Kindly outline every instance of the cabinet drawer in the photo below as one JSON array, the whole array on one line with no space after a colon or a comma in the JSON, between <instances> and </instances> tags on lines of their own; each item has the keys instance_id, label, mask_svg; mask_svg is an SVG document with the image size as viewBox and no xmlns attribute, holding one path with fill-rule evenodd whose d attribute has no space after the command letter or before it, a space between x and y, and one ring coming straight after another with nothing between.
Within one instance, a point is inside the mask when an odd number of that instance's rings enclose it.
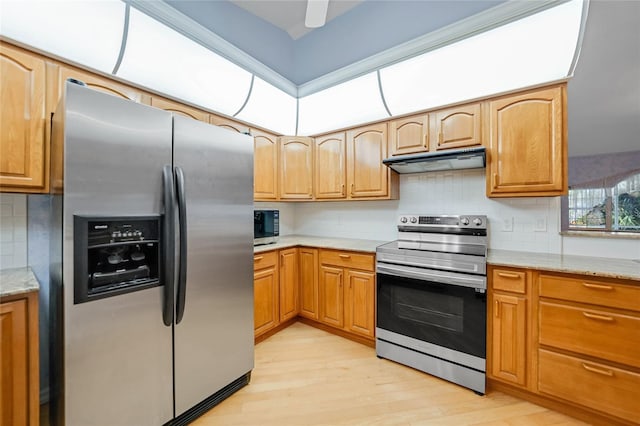
<instances>
[{"instance_id":1,"label":"cabinet drawer","mask_svg":"<svg viewBox=\"0 0 640 426\"><path fill-rule=\"evenodd\" d=\"M538 389L542 392L592 408L618 417L637 422L640 418L640 374L571 356L564 355L540 349L539 354L539 378Z\"/></svg>"},{"instance_id":2,"label":"cabinet drawer","mask_svg":"<svg viewBox=\"0 0 640 426\"><path fill-rule=\"evenodd\" d=\"M277 265L277 251L271 251L269 252L258 253L254 254L254 270L258 270L264 268Z\"/></svg>"},{"instance_id":3,"label":"cabinet drawer","mask_svg":"<svg viewBox=\"0 0 640 426\"><path fill-rule=\"evenodd\" d=\"M524 271L501 269L494 269L492 276L492 288L495 290L499 290L523 294L526 294L526 276Z\"/></svg>"},{"instance_id":4,"label":"cabinet drawer","mask_svg":"<svg viewBox=\"0 0 640 426\"><path fill-rule=\"evenodd\" d=\"M549 275L541 275L539 283L540 287L540 296L612 307L640 311L640 286L616 284L602 280L598 280L573 278Z\"/></svg>"},{"instance_id":5,"label":"cabinet drawer","mask_svg":"<svg viewBox=\"0 0 640 426\"><path fill-rule=\"evenodd\" d=\"M343 267L372 271L374 270L374 255L362 254L345 251L335 251L323 250L320 254L320 260L321 264L326 264Z\"/></svg>"},{"instance_id":6,"label":"cabinet drawer","mask_svg":"<svg viewBox=\"0 0 640 426\"><path fill-rule=\"evenodd\" d=\"M541 301L539 305L539 316L540 320L539 335L540 344L548 345L634 366L640 367L640 317L615 313L609 311L563 305Z\"/></svg>"}]
</instances>

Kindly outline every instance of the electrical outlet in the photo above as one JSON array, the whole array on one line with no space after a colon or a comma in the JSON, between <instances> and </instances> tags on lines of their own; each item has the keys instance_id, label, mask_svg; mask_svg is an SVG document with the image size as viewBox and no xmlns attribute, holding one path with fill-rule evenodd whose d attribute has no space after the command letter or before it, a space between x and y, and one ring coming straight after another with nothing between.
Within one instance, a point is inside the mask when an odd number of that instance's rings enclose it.
<instances>
[{"instance_id":1,"label":"electrical outlet","mask_svg":"<svg viewBox=\"0 0 640 426\"><path fill-rule=\"evenodd\" d=\"M537 232L546 232L547 230L547 222L546 217L540 217L535 219L534 231Z\"/></svg>"},{"instance_id":2,"label":"electrical outlet","mask_svg":"<svg viewBox=\"0 0 640 426\"><path fill-rule=\"evenodd\" d=\"M502 226L501 231L504 232L513 232L513 217L508 217L510 218L503 218L502 221Z\"/></svg>"}]
</instances>

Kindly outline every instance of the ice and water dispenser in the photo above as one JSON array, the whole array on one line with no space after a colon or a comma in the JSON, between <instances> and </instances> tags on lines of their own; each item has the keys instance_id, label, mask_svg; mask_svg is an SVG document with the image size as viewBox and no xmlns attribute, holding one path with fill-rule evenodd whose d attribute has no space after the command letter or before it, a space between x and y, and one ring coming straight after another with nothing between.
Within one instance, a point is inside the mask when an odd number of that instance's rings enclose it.
<instances>
[{"instance_id":1,"label":"ice and water dispenser","mask_svg":"<svg viewBox=\"0 0 640 426\"><path fill-rule=\"evenodd\" d=\"M161 248L160 244L161 226L160 216L129 217L103 217L74 215L74 303L76 304L136 291L160 285L160 264Z\"/></svg>"}]
</instances>

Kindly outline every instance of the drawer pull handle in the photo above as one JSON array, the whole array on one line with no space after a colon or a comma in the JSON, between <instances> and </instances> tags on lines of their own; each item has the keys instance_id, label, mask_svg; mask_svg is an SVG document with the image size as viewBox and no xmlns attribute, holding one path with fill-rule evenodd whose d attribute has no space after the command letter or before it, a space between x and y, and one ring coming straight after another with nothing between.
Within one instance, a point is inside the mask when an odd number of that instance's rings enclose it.
<instances>
[{"instance_id":1,"label":"drawer pull handle","mask_svg":"<svg viewBox=\"0 0 640 426\"><path fill-rule=\"evenodd\" d=\"M600 315L587 312L583 312L583 315L587 318L604 321L610 322L614 321L614 318L610 316Z\"/></svg>"},{"instance_id":2,"label":"drawer pull handle","mask_svg":"<svg viewBox=\"0 0 640 426\"><path fill-rule=\"evenodd\" d=\"M350 259L351 257L350 255L344 254L339 254L339 257L345 259Z\"/></svg>"},{"instance_id":3,"label":"drawer pull handle","mask_svg":"<svg viewBox=\"0 0 640 426\"><path fill-rule=\"evenodd\" d=\"M588 288L590 289L601 290L605 290L609 291L614 289L613 286L606 285L602 285L589 283L583 282L583 286Z\"/></svg>"},{"instance_id":4,"label":"drawer pull handle","mask_svg":"<svg viewBox=\"0 0 640 426\"><path fill-rule=\"evenodd\" d=\"M582 363L583 368L588 371L599 374L604 375L609 377L613 377L614 373L612 370L599 368Z\"/></svg>"},{"instance_id":5,"label":"drawer pull handle","mask_svg":"<svg viewBox=\"0 0 640 426\"><path fill-rule=\"evenodd\" d=\"M254 257L254 261L259 261L263 259L263 256L256 256L258 257Z\"/></svg>"},{"instance_id":6,"label":"drawer pull handle","mask_svg":"<svg viewBox=\"0 0 640 426\"><path fill-rule=\"evenodd\" d=\"M517 279L521 277L519 274L511 273L500 272L499 271L498 276L504 278Z\"/></svg>"}]
</instances>

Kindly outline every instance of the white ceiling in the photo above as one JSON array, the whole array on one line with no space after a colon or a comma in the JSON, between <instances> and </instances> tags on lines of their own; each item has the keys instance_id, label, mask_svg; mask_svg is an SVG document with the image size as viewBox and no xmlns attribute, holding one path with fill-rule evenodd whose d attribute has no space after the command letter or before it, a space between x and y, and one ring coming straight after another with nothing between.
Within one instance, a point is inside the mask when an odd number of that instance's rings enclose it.
<instances>
[{"instance_id":1,"label":"white ceiling","mask_svg":"<svg viewBox=\"0 0 640 426\"><path fill-rule=\"evenodd\" d=\"M305 19L307 0L230 0L230 2L240 7L258 17L287 32L292 39L296 40L314 29L304 27L304 23ZM364 0L334 0L329 2L326 21L328 22L353 8Z\"/></svg>"}]
</instances>

